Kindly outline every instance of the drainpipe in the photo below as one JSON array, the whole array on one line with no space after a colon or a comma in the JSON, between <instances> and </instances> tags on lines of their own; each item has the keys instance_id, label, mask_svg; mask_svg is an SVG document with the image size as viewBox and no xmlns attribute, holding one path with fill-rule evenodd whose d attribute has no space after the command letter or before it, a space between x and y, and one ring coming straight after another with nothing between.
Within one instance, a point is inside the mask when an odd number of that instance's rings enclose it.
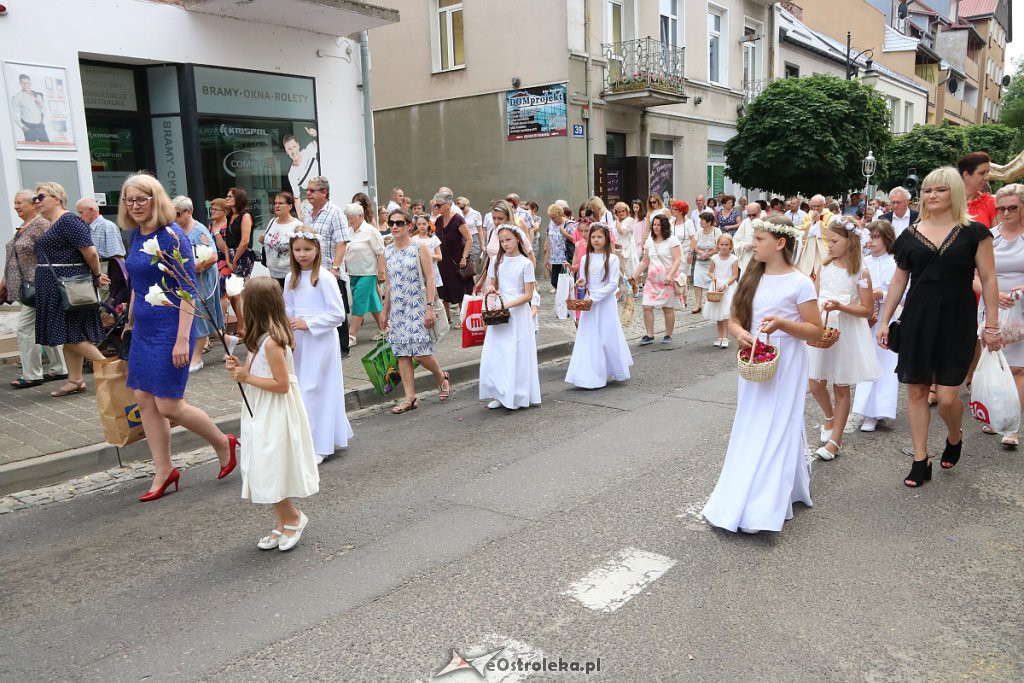
<instances>
[{"instance_id":1,"label":"drainpipe","mask_svg":"<svg viewBox=\"0 0 1024 683\"><path fill-rule=\"evenodd\" d=\"M367 185L367 193L374 211L376 211L378 197L375 152L375 137L371 93L370 54L367 31L362 31L359 35L363 108L364 140L366 163Z\"/></svg>"},{"instance_id":2,"label":"drainpipe","mask_svg":"<svg viewBox=\"0 0 1024 683\"><path fill-rule=\"evenodd\" d=\"M584 6L584 36L586 57L585 76L585 95L587 102L587 111L589 116L585 122L585 128L586 132L585 145L587 172L587 197L594 196L594 173L592 147L592 129L593 113L591 93L591 80L592 60L590 44L591 23L589 5L591 0L583 0Z\"/></svg>"}]
</instances>

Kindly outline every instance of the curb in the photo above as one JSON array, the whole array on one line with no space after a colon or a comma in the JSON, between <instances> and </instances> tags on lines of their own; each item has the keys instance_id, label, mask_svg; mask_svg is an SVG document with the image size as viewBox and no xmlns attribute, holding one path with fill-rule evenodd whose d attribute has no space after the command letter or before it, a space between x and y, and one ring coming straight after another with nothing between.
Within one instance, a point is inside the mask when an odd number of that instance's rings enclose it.
<instances>
[{"instance_id":1,"label":"curb","mask_svg":"<svg viewBox=\"0 0 1024 683\"><path fill-rule=\"evenodd\" d=\"M37 457L0 466L0 496L54 484L66 480L137 462L150 460L151 456L145 440L121 448L105 443L101 443ZM391 402L391 397L379 395L372 386L345 391L346 412L350 413ZM204 439L180 427L172 429L172 455L197 449L208 444ZM537 348L538 364L571 356L573 341L566 340L545 344ZM477 379L479 374L479 360L473 360L447 367L452 385ZM223 416L213 421L225 433L238 433L240 420L239 416ZM426 379L431 375L423 369L414 376L420 390L434 387L433 381Z\"/></svg>"}]
</instances>

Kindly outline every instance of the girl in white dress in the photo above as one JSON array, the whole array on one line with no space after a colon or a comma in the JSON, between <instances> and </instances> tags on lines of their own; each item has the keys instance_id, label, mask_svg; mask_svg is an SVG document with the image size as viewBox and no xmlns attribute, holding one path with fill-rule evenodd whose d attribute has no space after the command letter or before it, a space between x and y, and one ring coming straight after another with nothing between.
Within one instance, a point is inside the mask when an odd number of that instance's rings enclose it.
<instances>
[{"instance_id":1,"label":"girl in white dress","mask_svg":"<svg viewBox=\"0 0 1024 683\"><path fill-rule=\"evenodd\" d=\"M295 365L313 436L318 464L332 455L337 448L345 448L353 434L345 409L342 363L336 329L346 320L339 288L332 274L321 266L321 245L317 234L307 227L291 234L291 271L286 278L284 296L287 315L296 338Z\"/></svg>"},{"instance_id":2,"label":"girl in white dress","mask_svg":"<svg viewBox=\"0 0 1024 683\"><path fill-rule=\"evenodd\" d=\"M809 491L809 469L805 456L807 448L804 423L807 372L806 341L820 336L822 330L813 282L793 267L798 233L785 216L774 216L758 224L753 236L753 256L740 281L733 299L730 331L742 348L750 348L758 335L770 334L770 343L780 353L776 374L767 382L738 381L738 401L726 458L717 484L701 514L713 525L734 532L756 533L762 530L779 531L792 514L792 502L812 503Z\"/></svg>"},{"instance_id":3,"label":"girl in white dress","mask_svg":"<svg viewBox=\"0 0 1024 683\"><path fill-rule=\"evenodd\" d=\"M701 226L696 230L693 254L694 269L693 274L693 282L695 289L695 307L690 313L701 313L703 301L703 293L710 285L709 271L710 267L710 259L717 250L716 244L723 232L706 219L707 214L701 214Z\"/></svg>"},{"instance_id":4,"label":"girl in white dress","mask_svg":"<svg viewBox=\"0 0 1024 683\"><path fill-rule=\"evenodd\" d=\"M639 263L639 259L634 232L638 226L630 215L630 207L623 202L619 202L614 205L615 222L614 227L615 231L614 240L619 248L619 252L621 271L631 273L635 271Z\"/></svg>"},{"instance_id":5,"label":"girl in white dress","mask_svg":"<svg viewBox=\"0 0 1024 683\"><path fill-rule=\"evenodd\" d=\"M734 284L739 280L739 259L733 252L733 238L727 234L722 234L718 241L718 253L711 257L709 273L711 283L709 291L725 292L721 302L714 302L708 301L704 306L703 314L706 319L716 321L718 337L712 346L723 349L728 348L728 322L731 316L731 304L735 289Z\"/></svg>"},{"instance_id":6,"label":"girl in white dress","mask_svg":"<svg viewBox=\"0 0 1024 683\"><path fill-rule=\"evenodd\" d=\"M535 290L535 277L533 264L526 255L526 249L519 233L512 225L504 224L497 229L500 251L488 268L486 296L496 299L493 295L500 293L505 307L511 312L509 323L489 326L481 353L480 364L479 396L481 400L492 399L486 406L491 409L502 407L512 410L541 404L534 325L530 306Z\"/></svg>"},{"instance_id":7,"label":"girl in white dress","mask_svg":"<svg viewBox=\"0 0 1024 683\"><path fill-rule=\"evenodd\" d=\"M826 326L838 329L841 334L834 345L828 349L810 348L809 390L826 417L820 431L820 440L823 445L815 452L822 460L832 460L841 450L842 438L851 407L851 385L877 379L879 372L873 341L867 320L873 313L873 293L870 273L863 267L860 241L854 222L837 215L829 225L827 233L829 255L818 277L819 301ZM833 382L834 404L827 387L828 382Z\"/></svg>"},{"instance_id":8,"label":"girl in white dress","mask_svg":"<svg viewBox=\"0 0 1024 683\"><path fill-rule=\"evenodd\" d=\"M254 504L272 504L276 521L271 533L257 542L259 549L287 551L297 544L309 519L289 499L310 496L319 490L319 480L312 437L294 369L292 350L295 342L286 312L280 287L271 277L258 277L249 280L245 285L243 311L249 357L245 366L234 356L228 356L226 367L234 380L248 385L246 395L253 414L243 408L241 416L241 436L245 447L241 449L242 498L251 499Z\"/></svg>"},{"instance_id":9,"label":"girl in white dress","mask_svg":"<svg viewBox=\"0 0 1024 683\"><path fill-rule=\"evenodd\" d=\"M899 384L895 370L898 359L898 354L875 344L875 353L879 368L879 378L872 382L864 382L857 385L852 412L864 416L860 431L873 432L880 420L896 418ZM872 294L874 304L872 317L876 319L872 334L877 334L880 315L890 282L896 271L896 265L892 252L895 239L894 229L889 221L879 220L869 224L869 239L867 243L869 254L864 261L874 287Z\"/></svg>"},{"instance_id":10,"label":"girl in white dress","mask_svg":"<svg viewBox=\"0 0 1024 683\"><path fill-rule=\"evenodd\" d=\"M633 363L619 319L615 296L620 278L620 261L612 252L608 227L596 224L591 227L587 251L581 263L581 275L575 286L587 289L592 303L591 309L582 313L565 381L585 389L596 389L606 386L609 379L622 382L630 378L629 368Z\"/></svg>"}]
</instances>

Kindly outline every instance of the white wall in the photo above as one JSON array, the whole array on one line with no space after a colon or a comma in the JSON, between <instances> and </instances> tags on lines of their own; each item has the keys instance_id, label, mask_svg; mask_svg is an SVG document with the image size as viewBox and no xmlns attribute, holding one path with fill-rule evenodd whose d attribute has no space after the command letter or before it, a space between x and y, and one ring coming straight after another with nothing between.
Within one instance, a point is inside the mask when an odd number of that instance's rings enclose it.
<instances>
[{"instance_id":1,"label":"white wall","mask_svg":"<svg viewBox=\"0 0 1024 683\"><path fill-rule=\"evenodd\" d=\"M360 78L358 44L354 45L351 60L316 57L317 50L341 56L345 52L331 36L187 12L183 8L142 0L93 0L86 2L59 0L37 0L8 4L8 15L0 18L4 60L66 67L77 152L63 152L15 150L8 93L4 91L5 106L0 107L0 201L9 209L0 213L0 243L8 241L17 217L10 208L14 193L21 185L18 169L18 159L77 160L82 194L92 193L85 114L79 71L79 57L109 61L127 58L154 62L187 63L314 77L316 85L319 137L323 170L340 198L347 200L353 193L364 190L365 171L361 95L357 87Z\"/></svg>"}]
</instances>

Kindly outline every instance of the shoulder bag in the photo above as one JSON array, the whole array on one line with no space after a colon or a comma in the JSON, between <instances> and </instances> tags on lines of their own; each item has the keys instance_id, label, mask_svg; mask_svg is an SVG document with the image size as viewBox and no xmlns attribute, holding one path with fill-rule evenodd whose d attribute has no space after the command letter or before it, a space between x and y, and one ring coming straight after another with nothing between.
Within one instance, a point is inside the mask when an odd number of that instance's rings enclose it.
<instances>
[{"instance_id":1,"label":"shoulder bag","mask_svg":"<svg viewBox=\"0 0 1024 683\"><path fill-rule=\"evenodd\" d=\"M15 243L13 249L17 267L20 277L20 284L18 296L18 300L22 305L30 307L35 307L36 303L36 292L34 282L28 282L26 281L24 272L20 265L20 261L17 251L17 246Z\"/></svg>"},{"instance_id":2,"label":"shoulder bag","mask_svg":"<svg viewBox=\"0 0 1024 683\"><path fill-rule=\"evenodd\" d=\"M100 304L99 294L92 275L88 274L69 276L62 276L58 275L44 250L42 253L48 267L55 279L61 294L63 311L68 312L86 312L96 310ZM58 264L64 266L88 266L84 261L79 264Z\"/></svg>"},{"instance_id":3,"label":"shoulder bag","mask_svg":"<svg viewBox=\"0 0 1024 683\"><path fill-rule=\"evenodd\" d=\"M678 296L682 296L686 294L687 282L685 274L679 273L675 279L672 282L674 293ZM671 268L671 264L666 264L658 249L658 245L656 242L654 246L656 256L666 270L666 276Z\"/></svg>"},{"instance_id":4,"label":"shoulder bag","mask_svg":"<svg viewBox=\"0 0 1024 683\"><path fill-rule=\"evenodd\" d=\"M897 319L889 323L888 332L887 345L889 350L899 354L901 320ZM925 273L932 265L939 256L938 248L933 254L931 259L925 267L917 277L912 279L911 286L907 292L904 301L904 305L908 304L912 294Z\"/></svg>"},{"instance_id":5,"label":"shoulder bag","mask_svg":"<svg viewBox=\"0 0 1024 683\"><path fill-rule=\"evenodd\" d=\"M433 328L426 328L431 341L436 343L442 339L450 330L450 326L443 305L437 297L435 287L435 298L432 304L428 301L428 294L425 289L425 276L423 272L420 256L421 254L420 249L417 249L416 262L417 260L417 274L419 286L419 290L423 293L425 304L432 307L435 314L435 322Z\"/></svg>"}]
</instances>

